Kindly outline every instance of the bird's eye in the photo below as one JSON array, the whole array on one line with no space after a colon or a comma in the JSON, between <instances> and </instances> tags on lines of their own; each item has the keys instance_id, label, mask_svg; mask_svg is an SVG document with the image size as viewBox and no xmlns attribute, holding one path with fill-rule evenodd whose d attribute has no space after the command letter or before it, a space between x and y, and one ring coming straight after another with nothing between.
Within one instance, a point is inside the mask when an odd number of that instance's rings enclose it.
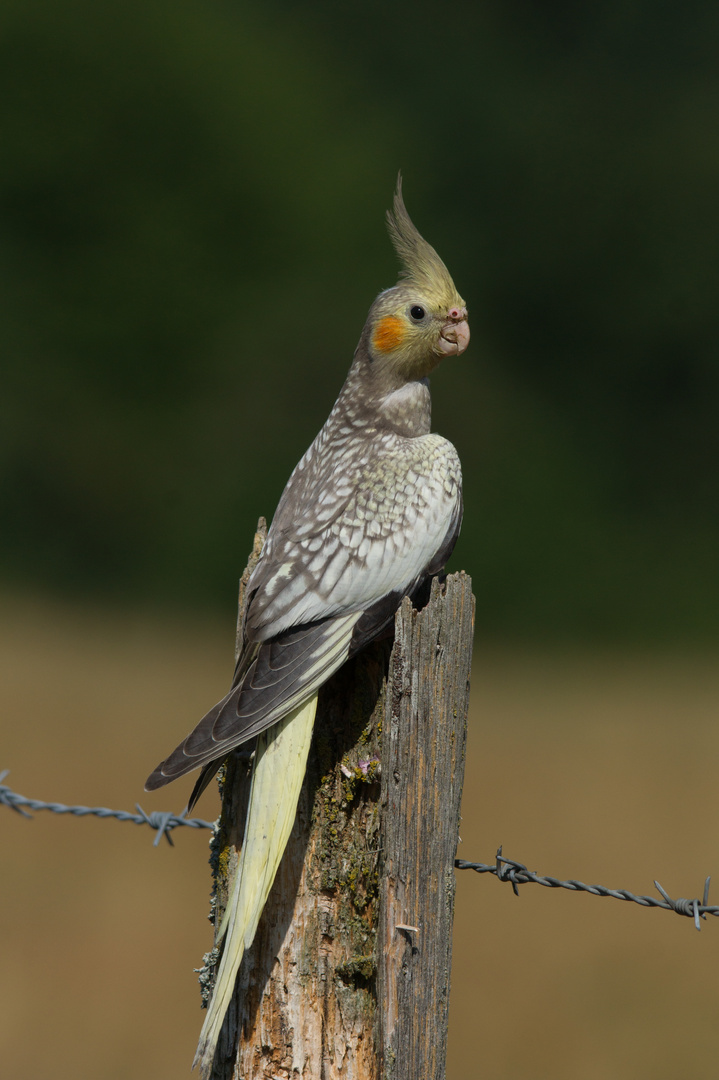
<instances>
[{"instance_id":1,"label":"bird's eye","mask_svg":"<svg viewBox=\"0 0 719 1080\"><path fill-rule=\"evenodd\" d=\"M426 314L425 310L422 306L418 305L413 305L410 309L410 315L413 321L417 322L421 322L425 318Z\"/></svg>"}]
</instances>

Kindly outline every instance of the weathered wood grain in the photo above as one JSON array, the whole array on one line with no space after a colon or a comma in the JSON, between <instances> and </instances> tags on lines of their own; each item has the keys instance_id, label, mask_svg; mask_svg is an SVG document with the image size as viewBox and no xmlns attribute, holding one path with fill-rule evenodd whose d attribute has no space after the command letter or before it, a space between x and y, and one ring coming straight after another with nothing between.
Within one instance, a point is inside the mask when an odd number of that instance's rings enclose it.
<instances>
[{"instance_id":1,"label":"weathered wood grain","mask_svg":"<svg viewBox=\"0 0 719 1080\"><path fill-rule=\"evenodd\" d=\"M406 599L396 617L396 639L375 642L349 663L321 690L312 746L294 828L253 943L243 959L232 1004L224 1024L212 1080L372 1080L407 1077L437 1080L444 1075L454 884L453 871L464 760L464 744L473 612L470 580L463 573L433 584L428 604L418 613ZM241 845L249 786L247 754L231 756L227 763L220 826L214 847L213 919L218 926ZM243 581L245 586L266 534L260 527ZM203 974L206 985L211 984L212 963ZM395 929L399 925L419 927L417 931Z\"/></svg>"},{"instance_id":2,"label":"weathered wood grain","mask_svg":"<svg viewBox=\"0 0 719 1080\"><path fill-rule=\"evenodd\" d=\"M395 620L395 642L391 659L382 738L381 847L377 977L379 1044L383 1080L404 1080L411 1077L444 1080L445 1070L455 884L453 864L456 852L464 766L474 610L470 579L462 573L449 576L443 585L434 578L428 604L418 612L406 598Z\"/></svg>"}]
</instances>

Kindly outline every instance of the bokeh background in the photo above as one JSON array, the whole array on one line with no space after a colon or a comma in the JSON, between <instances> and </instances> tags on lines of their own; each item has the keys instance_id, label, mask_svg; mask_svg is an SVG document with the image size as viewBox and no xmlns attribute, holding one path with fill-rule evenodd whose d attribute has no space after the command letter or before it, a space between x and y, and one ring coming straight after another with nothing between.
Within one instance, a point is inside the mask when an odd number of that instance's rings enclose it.
<instances>
[{"instance_id":1,"label":"bokeh background","mask_svg":"<svg viewBox=\"0 0 719 1080\"><path fill-rule=\"evenodd\" d=\"M270 516L289 472L324 420L338 392L372 297L397 274L382 220L401 166L410 214L445 259L471 310L472 350L433 379L434 426L457 444L465 468L466 520L452 566L472 573L477 597L477 642L461 855L490 862L496 846L542 872L646 892L656 876L673 895L696 895L717 864L716 777L719 693L719 423L717 192L719 188L719 10L708 2L488 3L440 8L420 5L134 0L6 0L0 11L0 557L3 751L0 764L23 793L66 802L179 809L187 792L141 795L143 776L225 689L232 665L235 588L259 513ZM0 1058L9 1076L159 1079L186 1075L201 1017L192 969L208 946L206 836L180 833L171 852L130 826L43 817L31 824L2 812ZM527 886L518 900L494 881L460 874L449 1077L667 1077L712 1074L717 1056L717 933L667 914ZM199 813L212 818L217 797L208 793Z\"/></svg>"}]
</instances>

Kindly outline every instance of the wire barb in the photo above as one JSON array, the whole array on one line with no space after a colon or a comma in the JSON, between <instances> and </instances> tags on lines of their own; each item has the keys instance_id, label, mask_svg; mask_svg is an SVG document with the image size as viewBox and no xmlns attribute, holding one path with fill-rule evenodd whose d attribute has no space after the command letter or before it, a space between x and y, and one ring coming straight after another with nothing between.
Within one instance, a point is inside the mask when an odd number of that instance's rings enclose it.
<instances>
[{"instance_id":1,"label":"wire barb","mask_svg":"<svg viewBox=\"0 0 719 1080\"><path fill-rule=\"evenodd\" d=\"M586 892L597 896L608 897L633 902L644 907L663 908L694 919L696 930L700 929L700 919L705 919L706 915L719 915L719 906L712 906L708 904L710 877L706 878L702 900L681 898L675 900L670 897L658 882L653 883L662 896L661 901L652 896L636 895L627 890L614 890L598 885L588 885L573 879L564 881L553 877L543 876L528 870L525 864L503 857L501 845L497 850L495 864L475 863L460 859L455 859L455 869L471 869L478 873L489 873L494 875L501 881L510 881L515 895L518 895L518 885L534 883L551 888L561 888L576 892Z\"/></svg>"},{"instance_id":2,"label":"wire barb","mask_svg":"<svg viewBox=\"0 0 719 1080\"><path fill-rule=\"evenodd\" d=\"M681 898L672 899L657 881L653 883L663 899L634 894L627 890L614 890L598 885L588 885L573 879L564 881L550 876L542 876L528 869L526 865L504 856L500 845L493 864L476 863L456 858L454 865L456 869L493 874L501 881L510 883L515 895L519 896L519 885L534 883L551 888L559 888L633 902L644 907L663 908L693 919L696 929L701 930L700 921L708 915L719 916L719 906L710 906L708 902L711 877L706 877L702 900ZM76 816L92 816L149 825L156 833L153 846L157 847L163 837L174 847L171 833L176 827L186 826L196 829L214 829L216 824L200 819L186 817L187 807L178 815L165 811L153 811L148 814L140 805L136 804L137 814L100 807L70 806L56 802L52 803L25 797L15 792L3 782L9 773L8 769L0 772L0 806L6 806L28 819L33 817L27 810L45 810L58 814L70 814ZM415 929L401 927L397 929Z\"/></svg>"},{"instance_id":3,"label":"wire barb","mask_svg":"<svg viewBox=\"0 0 719 1080\"><path fill-rule=\"evenodd\" d=\"M148 825L157 832L153 846L157 847L163 836L172 847L171 830L181 826L196 828L214 829L214 823L195 818L189 819L185 817L187 807L179 815L165 811L145 812L140 805L136 804L137 813L100 807L70 806L57 802L47 802L22 796L3 783L10 770L4 770L0 775L0 805L4 805L31 820L32 815L28 810L38 811L45 810L58 814L69 814L80 817L91 816Z\"/></svg>"}]
</instances>

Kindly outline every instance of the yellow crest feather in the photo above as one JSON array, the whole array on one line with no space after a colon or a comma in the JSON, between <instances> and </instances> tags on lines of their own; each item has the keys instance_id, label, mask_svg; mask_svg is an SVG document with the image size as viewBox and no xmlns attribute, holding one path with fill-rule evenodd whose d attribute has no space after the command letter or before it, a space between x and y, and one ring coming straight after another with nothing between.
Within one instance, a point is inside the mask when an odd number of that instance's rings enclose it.
<instances>
[{"instance_id":1,"label":"yellow crest feather","mask_svg":"<svg viewBox=\"0 0 719 1080\"><path fill-rule=\"evenodd\" d=\"M392 211L387 211L387 218L389 235L401 264L400 280L427 289L436 294L452 297L456 295L456 289L447 268L435 250L421 235L412 222L404 204L402 193L402 177L399 173Z\"/></svg>"}]
</instances>

